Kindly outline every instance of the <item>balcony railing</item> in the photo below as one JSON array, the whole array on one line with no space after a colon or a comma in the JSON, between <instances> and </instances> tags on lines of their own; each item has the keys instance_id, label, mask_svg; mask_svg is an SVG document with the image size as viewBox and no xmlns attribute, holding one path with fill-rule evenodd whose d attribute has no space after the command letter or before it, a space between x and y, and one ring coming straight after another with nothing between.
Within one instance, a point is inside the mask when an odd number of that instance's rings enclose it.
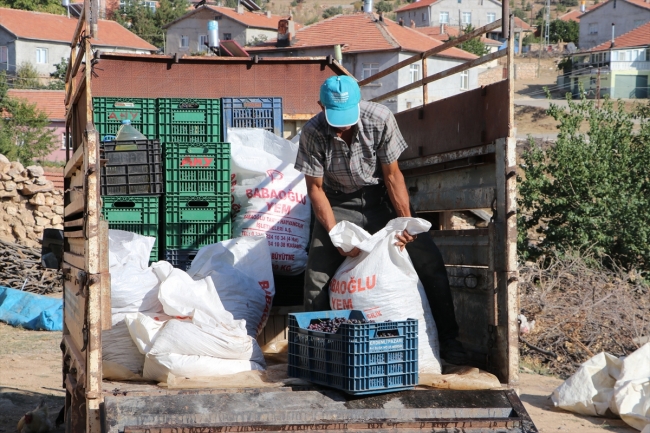
<instances>
[{"instance_id":1,"label":"balcony railing","mask_svg":"<svg viewBox=\"0 0 650 433\"><path fill-rule=\"evenodd\" d=\"M645 71L650 70L650 61L611 61L611 70L634 70Z\"/></svg>"}]
</instances>

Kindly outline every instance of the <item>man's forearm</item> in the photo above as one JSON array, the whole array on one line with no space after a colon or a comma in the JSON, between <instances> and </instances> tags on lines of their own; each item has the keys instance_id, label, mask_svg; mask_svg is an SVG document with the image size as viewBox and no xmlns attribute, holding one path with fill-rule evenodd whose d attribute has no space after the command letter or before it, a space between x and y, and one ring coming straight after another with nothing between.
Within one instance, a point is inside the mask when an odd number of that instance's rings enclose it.
<instances>
[{"instance_id":1,"label":"man's forearm","mask_svg":"<svg viewBox=\"0 0 650 433\"><path fill-rule=\"evenodd\" d=\"M308 190L308 194L311 201L315 216L328 233L336 224L334 214L328 199L325 194L322 188L315 185L311 185Z\"/></svg>"},{"instance_id":2,"label":"man's forearm","mask_svg":"<svg viewBox=\"0 0 650 433\"><path fill-rule=\"evenodd\" d=\"M404 178L400 170L398 170L385 176L384 181L391 201L394 207L398 217L411 217L409 197Z\"/></svg>"}]
</instances>

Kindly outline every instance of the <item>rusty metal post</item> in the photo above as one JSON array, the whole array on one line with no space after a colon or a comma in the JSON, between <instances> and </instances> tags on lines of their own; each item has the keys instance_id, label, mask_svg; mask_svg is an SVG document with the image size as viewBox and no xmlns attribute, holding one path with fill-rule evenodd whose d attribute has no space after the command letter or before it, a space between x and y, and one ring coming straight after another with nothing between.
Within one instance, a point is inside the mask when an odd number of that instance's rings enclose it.
<instances>
[{"instance_id":1,"label":"rusty metal post","mask_svg":"<svg viewBox=\"0 0 650 433\"><path fill-rule=\"evenodd\" d=\"M502 0L502 33L503 37L508 38L510 34L511 24L509 17L510 17L509 4L509 0Z\"/></svg>"}]
</instances>

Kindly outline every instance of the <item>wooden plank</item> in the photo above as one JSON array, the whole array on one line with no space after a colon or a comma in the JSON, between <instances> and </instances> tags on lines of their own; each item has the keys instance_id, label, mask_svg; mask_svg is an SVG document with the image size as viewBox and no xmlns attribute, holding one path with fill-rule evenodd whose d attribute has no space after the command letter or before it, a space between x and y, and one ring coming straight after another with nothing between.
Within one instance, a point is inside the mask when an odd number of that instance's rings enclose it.
<instances>
[{"instance_id":1,"label":"wooden plank","mask_svg":"<svg viewBox=\"0 0 650 433\"><path fill-rule=\"evenodd\" d=\"M487 268L489 263L489 255L488 250L489 246L489 242L487 233L477 233L465 236L439 236L440 231L430 231L431 236L441 252L446 265L483 266ZM478 230L465 230L468 232L475 232Z\"/></svg>"},{"instance_id":2,"label":"wooden plank","mask_svg":"<svg viewBox=\"0 0 650 433\"><path fill-rule=\"evenodd\" d=\"M87 84L85 78L81 78L78 82L79 83L73 86L74 91L70 99L69 103L71 106L77 103L77 101L80 97L81 94L85 91ZM72 114L74 110L71 109L66 112L66 123L72 123ZM72 83L77 83L73 78Z\"/></svg>"},{"instance_id":3,"label":"wooden plank","mask_svg":"<svg viewBox=\"0 0 650 433\"><path fill-rule=\"evenodd\" d=\"M83 164L83 160L84 146L80 145L75 151L71 159L68 161L64 170L64 178L68 178L72 177L73 171L79 168Z\"/></svg>"},{"instance_id":4,"label":"wooden plank","mask_svg":"<svg viewBox=\"0 0 650 433\"><path fill-rule=\"evenodd\" d=\"M68 248L67 252L74 255L82 257L85 256L85 239L79 238L71 238L67 240Z\"/></svg>"},{"instance_id":5,"label":"wooden plank","mask_svg":"<svg viewBox=\"0 0 650 433\"><path fill-rule=\"evenodd\" d=\"M405 178L407 187L410 192L410 201L417 212L456 210L490 208L493 200L496 185L494 177L494 164L487 164L478 166L451 171L434 173L422 176Z\"/></svg>"},{"instance_id":6,"label":"wooden plank","mask_svg":"<svg viewBox=\"0 0 650 433\"><path fill-rule=\"evenodd\" d=\"M85 262L84 257L84 256L73 254L69 252L64 251L64 261L71 265L76 267L83 270Z\"/></svg>"},{"instance_id":7,"label":"wooden plank","mask_svg":"<svg viewBox=\"0 0 650 433\"><path fill-rule=\"evenodd\" d=\"M456 46L465 41L481 35L497 28L501 26L501 20L496 21L445 43L439 46L419 54L417 54L369 77L359 82L359 86L364 86L392 73L404 67L420 60L434 55Z\"/></svg>"},{"instance_id":8,"label":"wooden plank","mask_svg":"<svg viewBox=\"0 0 650 433\"><path fill-rule=\"evenodd\" d=\"M85 202L83 196L79 196L66 206L64 210L65 217L69 217L73 215L76 215L84 211Z\"/></svg>"},{"instance_id":9,"label":"wooden plank","mask_svg":"<svg viewBox=\"0 0 650 433\"><path fill-rule=\"evenodd\" d=\"M67 221L64 223L64 227L66 228L79 227L83 227L84 219L82 218L78 218L78 219Z\"/></svg>"},{"instance_id":10,"label":"wooden plank","mask_svg":"<svg viewBox=\"0 0 650 433\"><path fill-rule=\"evenodd\" d=\"M490 62L494 60L498 59L507 55L506 50L499 50L481 57L440 72L430 76L381 95L370 100L373 102L378 102L417 88L421 86L467 70Z\"/></svg>"},{"instance_id":11,"label":"wooden plank","mask_svg":"<svg viewBox=\"0 0 650 433\"><path fill-rule=\"evenodd\" d=\"M109 271L108 226L108 221L102 219L99 223L99 236L101 240L100 244L101 248L100 255L100 262L102 279L101 282L101 330L108 330L112 328L111 295L111 277ZM102 240L106 239L106 243Z\"/></svg>"},{"instance_id":12,"label":"wooden plank","mask_svg":"<svg viewBox=\"0 0 650 433\"><path fill-rule=\"evenodd\" d=\"M64 237L69 238L80 238L84 237L84 231L82 230L77 230L75 231L65 231L64 233Z\"/></svg>"},{"instance_id":13,"label":"wooden plank","mask_svg":"<svg viewBox=\"0 0 650 433\"><path fill-rule=\"evenodd\" d=\"M64 297L65 301L64 318L68 330L73 341L80 352L84 347L83 332L83 325L85 321L85 315L87 298L83 295L81 281L77 278L79 269L73 266L67 266L64 263L64 269L70 269L70 278L64 280Z\"/></svg>"},{"instance_id":14,"label":"wooden plank","mask_svg":"<svg viewBox=\"0 0 650 433\"><path fill-rule=\"evenodd\" d=\"M66 348L67 354L71 355L71 365L77 366L79 375L78 373L75 377L81 377L85 369L86 362L85 357L80 350L81 350L82 346L77 347L75 342L72 339L70 334L63 334L63 341Z\"/></svg>"},{"instance_id":15,"label":"wooden plank","mask_svg":"<svg viewBox=\"0 0 650 433\"><path fill-rule=\"evenodd\" d=\"M434 155L424 156L411 159L401 160L399 162L399 166L402 172L406 172L427 167L464 159L480 156L484 156L494 154L495 150L494 144L487 144L466 149L462 149L455 151L439 153Z\"/></svg>"}]
</instances>

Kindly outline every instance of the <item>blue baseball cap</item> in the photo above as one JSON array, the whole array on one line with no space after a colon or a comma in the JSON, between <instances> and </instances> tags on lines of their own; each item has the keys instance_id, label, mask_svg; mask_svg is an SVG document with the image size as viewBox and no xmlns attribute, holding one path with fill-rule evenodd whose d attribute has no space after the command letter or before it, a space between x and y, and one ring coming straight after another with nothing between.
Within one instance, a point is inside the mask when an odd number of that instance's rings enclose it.
<instances>
[{"instance_id":1,"label":"blue baseball cap","mask_svg":"<svg viewBox=\"0 0 650 433\"><path fill-rule=\"evenodd\" d=\"M320 101L325 108L325 114L328 124L334 127L344 127L353 125L358 122L360 113L359 104L361 98L360 89L355 79L346 75L342 76L333 76L327 79L320 88Z\"/></svg>"}]
</instances>

